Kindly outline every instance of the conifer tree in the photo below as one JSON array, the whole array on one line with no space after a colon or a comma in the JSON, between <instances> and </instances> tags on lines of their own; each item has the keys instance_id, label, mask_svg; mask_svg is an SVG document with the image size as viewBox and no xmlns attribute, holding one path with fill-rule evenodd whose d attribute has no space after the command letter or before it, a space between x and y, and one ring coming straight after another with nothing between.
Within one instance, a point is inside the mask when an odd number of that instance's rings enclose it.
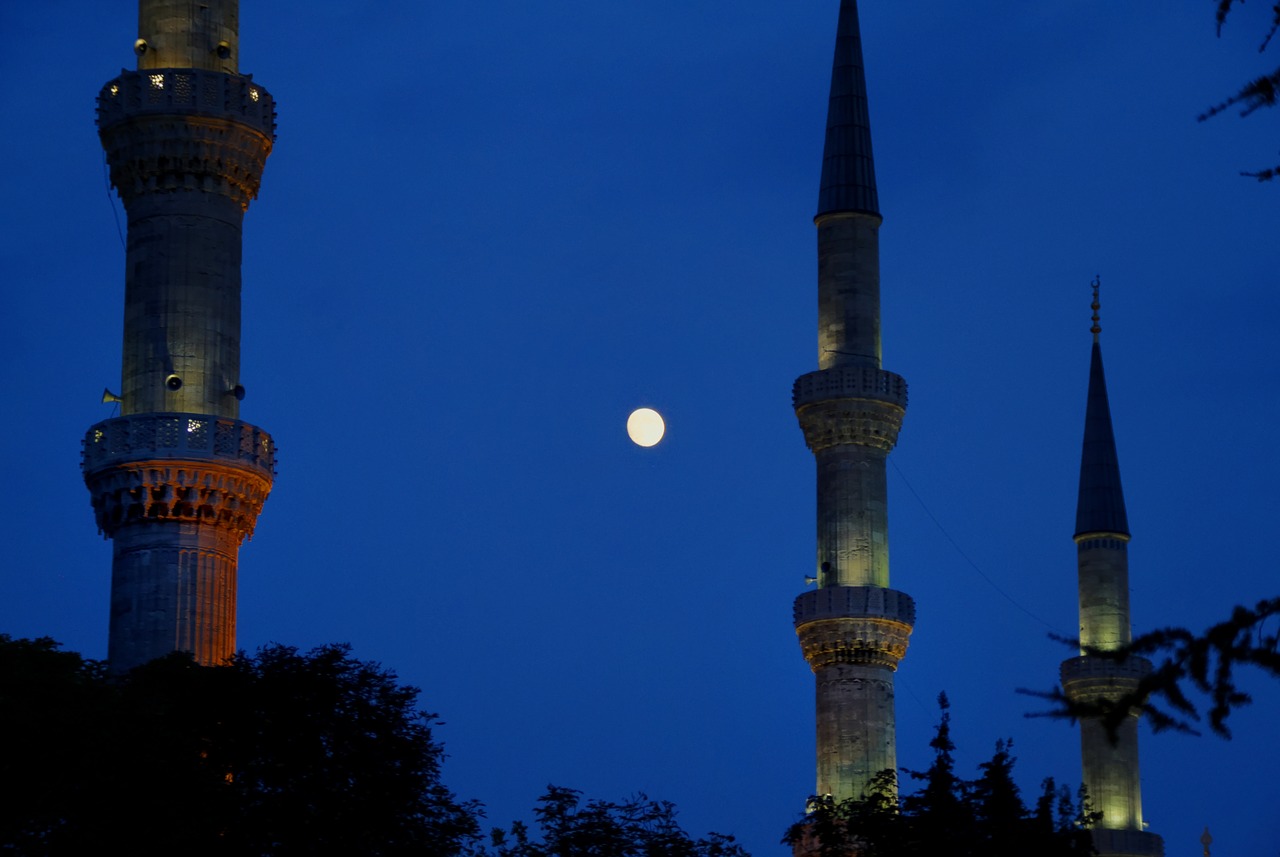
<instances>
[{"instance_id":1,"label":"conifer tree","mask_svg":"<svg viewBox=\"0 0 1280 857\"><path fill-rule=\"evenodd\" d=\"M940 853L953 857L1079 857L1094 853L1086 825L1097 820L1082 801L1078 805L1067 788L1057 786L1052 779L1044 780L1034 809L1027 809L1013 775L1015 764L1011 741L998 741L992 758L980 765L977 778L966 782L955 774L949 703L943 694L938 699L942 715L931 743L935 760L926 771L905 771L921 787L897 800L893 796L894 772L885 770L861 798L841 802L813 798L809 816L791 828L783 841L814 857L937 857Z\"/></svg>"}]
</instances>

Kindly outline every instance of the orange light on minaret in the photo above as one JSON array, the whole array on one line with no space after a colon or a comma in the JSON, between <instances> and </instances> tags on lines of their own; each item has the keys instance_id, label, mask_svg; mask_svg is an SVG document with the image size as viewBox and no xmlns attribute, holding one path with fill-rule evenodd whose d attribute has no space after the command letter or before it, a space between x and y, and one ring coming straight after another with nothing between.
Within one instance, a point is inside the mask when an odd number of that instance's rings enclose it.
<instances>
[{"instance_id":1,"label":"orange light on minaret","mask_svg":"<svg viewBox=\"0 0 1280 857\"><path fill-rule=\"evenodd\" d=\"M244 391L240 368L242 224L275 139L275 109L270 93L238 70L238 0L141 0L135 52L138 66L108 82L98 94L97 124L114 185L128 215L120 417L93 425L84 438L82 468L100 531L114 543L108 658L114 670L124 670L175 650L191 651L200 663L221 663L235 651L237 551L252 533L275 473L275 447L268 433L238 418Z\"/></svg>"}]
</instances>

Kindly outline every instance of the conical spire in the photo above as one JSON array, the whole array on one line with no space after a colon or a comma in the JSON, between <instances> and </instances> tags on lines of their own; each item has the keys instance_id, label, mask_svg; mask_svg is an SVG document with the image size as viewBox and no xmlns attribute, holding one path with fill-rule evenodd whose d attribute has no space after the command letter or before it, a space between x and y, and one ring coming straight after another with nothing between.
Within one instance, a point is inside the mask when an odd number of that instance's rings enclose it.
<instances>
[{"instance_id":1,"label":"conical spire","mask_svg":"<svg viewBox=\"0 0 1280 857\"><path fill-rule=\"evenodd\" d=\"M817 216L844 211L879 214L872 150L865 78L856 0L841 0L831 84L819 200Z\"/></svg>"},{"instance_id":2,"label":"conical spire","mask_svg":"<svg viewBox=\"0 0 1280 857\"><path fill-rule=\"evenodd\" d=\"M1105 379L1099 338L1097 280L1094 280L1093 338L1077 510L1076 536L1093 533L1108 533L1129 534Z\"/></svg>"}]
</instances>

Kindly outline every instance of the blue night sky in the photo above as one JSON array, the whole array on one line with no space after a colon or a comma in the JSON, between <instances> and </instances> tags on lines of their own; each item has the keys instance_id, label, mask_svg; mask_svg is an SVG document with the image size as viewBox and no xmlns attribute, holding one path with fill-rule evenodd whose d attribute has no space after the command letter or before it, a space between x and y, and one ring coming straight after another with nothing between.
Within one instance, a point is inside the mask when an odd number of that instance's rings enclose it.
<instances>
[{"instance_id":1,"label":"blue night sky","mask_svg":"<svg viewBox=\"0 0 1280 857\"><path fill-rule=\"evenodd\" d=\"M445 721L446 780L461 796L484 800L495 825L525 815L548 782L616 800L636 791L677 802L689 830L734 832L758 855L784 853L776 842L813 787L813 681L791 630L791 604L814 567L814 468L789 405L791 380L816 367L815 206L837 0L609 3L576 1L245 3L240 65L278 99L280 135L244 233L244 418L272 432L281 450L277 485L240 563L239 644L352 642L357 655L393 667ZM918 627L897 678L899 763L925 768L939 690L948 692L965 774L1011 735L1026 792L1044 776L1079 783L1078 736L1067 723L1023 717L1040 705L1014 688L1051 688L1076 625L1074 509L1089 353L1089 280L1102 274L1104 351L1129 513L1134 630L1211 624L1236 604L1278 594L1274 542L1278 506L1275 216L1280 190L1236 175L1279 162L1276 111L1197 124L1196 115L1278 61L1258 52L1269 4L1243 6L1216 40L1211 0L917 3L863 0L862 25L881 204L884 365L911 383L911 407L889 470L893 585L918 601ZM133 59L135 5L128 0L1 4L5 187L0 377L10 416L0 424L0 518L7 556L0 579L0 632L54 638L93 657L106 656L110 545L97 536L77 460L82 432L113 412L98 396L119 382L124 257L92 117L98 87ZM1202 827L1212 827L1215 854L1270 854L1277 844L1278 685L1252 679L1257 704L1232 717L1235 740L1143 733L1144 813L1171 855L1197 855ZM627 412L644 404L667 416L668 439L643 451L624 437Z\"/></svg>"}]
</instances>

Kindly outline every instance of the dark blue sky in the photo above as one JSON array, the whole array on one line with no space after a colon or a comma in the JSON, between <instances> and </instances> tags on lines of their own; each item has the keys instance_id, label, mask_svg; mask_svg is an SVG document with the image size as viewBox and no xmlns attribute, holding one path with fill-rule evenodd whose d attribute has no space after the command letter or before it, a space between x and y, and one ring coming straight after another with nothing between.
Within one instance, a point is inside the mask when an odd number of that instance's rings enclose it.
<instances>
[{"instance_id":1,"label":"dark blue sky","mask_svg":"<svg viewBox=\"0 0 1280 857\"><path fill-rule=\"evenodd\" d=\"M447 779L461 795L486 801L494 824L525 813L549 781L615 799L638 790L679 803L689 829L734 831L757 854L783 853L774 843L813 787L812 680L791 631L790 608L814 562L813 464L788 405L792 379L816 367L814 211L837 2L686 2L246 3L242 4L241 65L278 99L280 135L244 233L244 418L272 431L281 449L278 483L240 564L240 644L352 642L358 655L393 666L446 721ZM929 4L863 0L862 19L881 203L884 365L911 383L911 407L889 470L893 585L917 599L919 624L897 679L900 763L924 768L938 691L947 690L966 771L1012 735L1026 790L1048 775L1079 782L1078 736L1067 724L1022 717L1039 705L1013 689L1052 687L1066 649L1046 636L1076 628L1074 505L1089 352L1089 279L1102 274L1104 349L1130 519L1134 627L1207 626L1237 604L1276 594L1277 422L1275 219L1280 190L1235 175L1280 160L1275 112L1196 124L1195 115L1277 61L1256 53L1268 9L1244 7L1215 40L1211 1ZM112 412L97 399L119 379L124 259L92 118L98 86L133 60L134 3L56 0L1 6L5 187L0 375L10 415L0 423L0 518L7 547L0 587L0 632L52 636L91 656L105 655L110 546L96 535L77 460L83 430ZM1143 734L1145 815L1172 855L1198 853L1201 828L1212 826L1216 853L1260 854L1280 842L1276 788L1278 687L1256 680L1256 706L1233 717L1236 740ZM625 415L642 404L666 415L668 438L649 451L626 441Z\"/></svg>"}]
</instances>

